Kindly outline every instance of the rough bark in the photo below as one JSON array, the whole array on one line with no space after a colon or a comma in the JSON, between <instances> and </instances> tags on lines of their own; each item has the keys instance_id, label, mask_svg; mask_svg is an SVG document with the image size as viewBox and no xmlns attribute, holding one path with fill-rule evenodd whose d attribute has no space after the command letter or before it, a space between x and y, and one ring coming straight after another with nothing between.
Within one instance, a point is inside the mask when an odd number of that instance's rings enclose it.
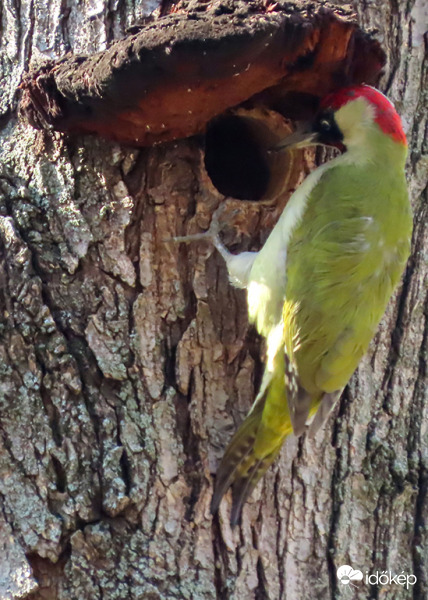
<instances>
[{"instance_id":1,"label":"rough bark","mask_svg":"<svg viewBox=\"0 0 428 600\"><path fill-rule=\"evenodd\" d=\"M0 597L43 599L200 599L425 598L427 594L427 487L428 483L427 310L427 98L426 18L422 0L407 5L377 0L356 7L361 25L378 29L377 36L387 53L387 65L381 83L402 114L410 145L408 178L415 218L413 252L400 289L391 303L368 354L345 392L335 416L314 441L288 439L281 456L244 509L242 527L230 530L227 501L214 521L209 514L213 472L230 436L249 409L260 379L263 348L247 322L244 292L231 288L221 259L208 245L174 246L163 242L166 237L207 228L213 211L224 199L206 175L201 147L197 140L178 141L149 149L133 149L87 135L68 140L63 134L38 132L16 118L17 87L31 58L41 53L53 60L70 50L75 54L101 51L156 2L101 3L94 8L55 0L43 3L6 0L1 7L0 315ZM269 233L291 189L315 159L308 152L296 163L285 190L275 202L248 203L227 199L224 239L232 250L257 249ZM415 573L419 582L409 590L397 585L345 587L336 579L336 568L343 563L364 570Z\"/></svg>"}]
</instances>

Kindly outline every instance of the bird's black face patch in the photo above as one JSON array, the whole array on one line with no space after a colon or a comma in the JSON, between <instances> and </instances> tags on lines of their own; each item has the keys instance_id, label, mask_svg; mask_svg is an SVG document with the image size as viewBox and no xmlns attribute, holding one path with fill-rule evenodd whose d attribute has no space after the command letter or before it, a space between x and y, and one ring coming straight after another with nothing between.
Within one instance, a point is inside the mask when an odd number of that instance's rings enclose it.
<instances>
[{"instance_id":1,"label":"bird's black face patch","mask_svg":"<svg viewBox=\"0 0 428 600\"><path fill-rule=\"evenodd\" d=\"M343 135L336 122L334 116L334 112L331 110L325 110L318 115L313 125L313 131L318 134L317 140L319 143L339 147L343 147Z\"/></svg>"}]
</instances>

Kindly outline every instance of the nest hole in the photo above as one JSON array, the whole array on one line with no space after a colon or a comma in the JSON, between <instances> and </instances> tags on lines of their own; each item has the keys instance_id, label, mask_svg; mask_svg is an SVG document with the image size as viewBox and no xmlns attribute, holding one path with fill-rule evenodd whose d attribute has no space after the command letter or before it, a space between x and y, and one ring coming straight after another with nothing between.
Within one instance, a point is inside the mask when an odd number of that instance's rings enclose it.
<instances>
[{"instance_id":1,"label":"nest hole","mask_svg":"<svg viewBox=\"0 0 428 600\"><path fill-rule=\"evenodd\" d=\"M289 126L281 122L278 126L278 119L282 119L278 114L255 109L246 111L242 109L235 114L222 115L209 123L205 136L205 166L207 173L216 189L222 194L236 199L255 201L274 199L286 188L292 163L292 154L287 152L273 153L269 151L279 140L290 132Z\"/></svg>"},{"instance_id":2,"label":"nest hole","mask_svg":"<svg viewBox=\"0 0 428 600\"><path fill-rule=\"evenodd\" d=\"M258 142L255 138L247 121L235 115L229 115L215 120L208 126L205 141L205 166L210 179L219 192L225 195L244 200L260 200L266 192L269 184L269 169L266 158Z\"/></svg>"}]
</instances>

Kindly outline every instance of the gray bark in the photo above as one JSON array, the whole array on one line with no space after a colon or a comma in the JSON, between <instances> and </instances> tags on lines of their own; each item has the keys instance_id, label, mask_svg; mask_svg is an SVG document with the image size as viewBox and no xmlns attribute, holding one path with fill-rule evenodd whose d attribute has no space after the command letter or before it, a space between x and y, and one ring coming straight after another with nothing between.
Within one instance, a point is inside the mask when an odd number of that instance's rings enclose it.
<instances>
[{"instance_id":1,"label":"gray bark","mask_svg":"<svg viewBox=\"0 0 428 600\"><path fill-rule=\"evenodd\" d=\"M205 229L223 196L213 187L204 169L202 152L194 140L185 140L139 151L94 137L65 138L62 134L38 132L16 118L16 88L31 59L41 55L58 58L67 51L91 53L103 49L156 2L115 2L84 6L75 0L40 3L7 0L1 5L0 180L0 599L204 599L425 598L427 594L428 433L427 350L427 93L426 17L423 0L409 4L381 1L356 6L363 27L375 27L389 59L381 83L402 116L409 141L408 179L415 220L412 254L401 287L390 304L379 331L326 428L311 441L288 439L279 459L244 508L242 527L230 530L227 501L222 504L218 520L209 515L212 475L228 441L250 406L260 379L263 346L248 325L244 292L230 287L222 260L208 245L174 246L163 241L170 236ZM225 226L226 243L235 250L258 249L275 222L284 203L245 203L228 199L228 214L239 211ZM360 584L353 589L338 582L336 568L344 563L367 572L413 573L419 579L414 586ZM315 158L305 153L306 169Z\"/></svg>"}]
</instances>

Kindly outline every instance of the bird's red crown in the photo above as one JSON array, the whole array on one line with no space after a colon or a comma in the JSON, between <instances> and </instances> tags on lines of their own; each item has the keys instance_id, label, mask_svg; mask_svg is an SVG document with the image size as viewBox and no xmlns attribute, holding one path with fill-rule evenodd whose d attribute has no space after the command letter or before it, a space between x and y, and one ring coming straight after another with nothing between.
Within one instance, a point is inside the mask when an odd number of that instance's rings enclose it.
<instances>
[{"instance_id":1,"label":"bird's red crown","mask_svg":"<svg viewBox=\"0 0 428 600\"><path fill-rule=\"evenodd\" d=\"M393 105L386 96L376 89L367 85L360 85L356 86L350 86L339 90L328 95L321 101L321 109L331 108L337 110L349 102L363 96L375 109L375 120L383 132L391 137L397 142L407 145L406 137L403 129L401 120Z\"/></svg>"}]
</instances>

